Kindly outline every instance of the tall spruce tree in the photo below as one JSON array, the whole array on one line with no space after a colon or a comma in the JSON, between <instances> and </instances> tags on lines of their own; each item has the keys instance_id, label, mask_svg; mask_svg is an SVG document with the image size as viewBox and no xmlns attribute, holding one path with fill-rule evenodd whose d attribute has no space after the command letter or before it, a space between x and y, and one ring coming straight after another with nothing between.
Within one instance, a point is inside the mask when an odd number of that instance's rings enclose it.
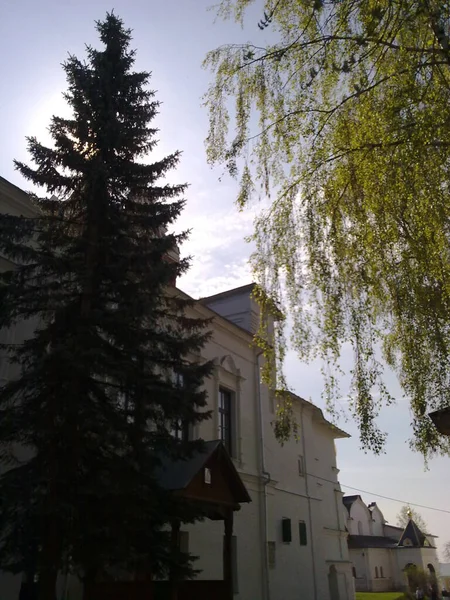
<instances>
[{"instance_id":1,"label":"tall spruce tree","mask_svg":"<svg viewBox=\"0 0 450 600\"><path fill-rule=\"evenodd\" d=\"M172 559L163 526L173 519L191 520L199 516L161 490L153 474L161 452L175 456L187 450L182 440L172 434L176 422L188 427L209 416L202 384L212 365L187 359L198 355L207 337L205 321L187 317L189 301L174 292L173 280L188 268L188 260L173 260L169 257L186 236L168 233L168 228L183 210L185 185L158 183L180 161L178 152L152 163L143 160L156 146L157 129L150 127L160 105L147 87L149 73L132 71L135 53L128 48L132 36L117 16L110 14L96 26L105 49L100 51L88 46L86 63L71 55L64 65L68 83L66 99L73 112L72 119L52 118L50 129L54 147L44 147L34 137L27 140L35 168L16 162L17 169L36 186L42 187L50 198L34 198L40 215L36 219L0 215L0 252L16 262L18 268L0 275L0 329L33 318L38 324L33 336L16 347L5 347L19 374L0 388L0 459L9 466L0 478L0 565L8 571L28 573L38 581L40 600L54 599L57 573L69 563L88 577L109 566L154 573L166 572ZM27 459L17 461L17 446L26 447Z\"/></svg>"}]
</instances>

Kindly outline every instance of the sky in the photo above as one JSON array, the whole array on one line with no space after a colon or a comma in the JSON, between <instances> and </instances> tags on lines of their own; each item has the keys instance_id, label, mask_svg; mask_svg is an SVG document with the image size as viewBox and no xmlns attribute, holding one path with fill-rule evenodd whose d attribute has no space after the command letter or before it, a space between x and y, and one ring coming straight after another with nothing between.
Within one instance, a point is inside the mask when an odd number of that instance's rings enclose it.
<instances>
[{"instance_id":1,"label":"sky","mask_svg":"<svg viewBox=\"0 0 450 600\"><path fill-rule=\"evenodd\" d=\"M261 0L256 0L243 29L235 23L218 21L213 10L208 10L215 0L26 0L0 0L0 82L0 175L27 191L29 184L14 170L13 159L28 161L25 136L35 136L44 143L49 143L47 129L51 115L63 116L68 113L61 93L65 90L65 78L61 65L70 53L83 58L86 44L98 45L94 22L113 9L133 31L133 47L137 49L136 69L152 71L151 85L162 104L156 121L161 133L156 158L175 150L183 151L180 165L172 179L177 182L188 182L187 205L179 225L191 231L190 239L182 249L182 254L192 256L192 267L178 285L194 297L206 296L248 283L253 279L247 262L252 249L243 239L252 231L253 219L258 210L257 205L242 214L236 209L237 183L224 174L223 168L212 168L207 164L204 145L208 124L208 116L201 99L212 76L201 67L206 52L224 43L253 41L262 44L266 34L258 29ZM386 380L393 395L398 399L396 405L383 410L378 425L389 434L385 454L378 456L361 452L356 425L350 420L341 419L338 425L350 433L352 438L337 441L337 456L341 486L347 494L360 493L366 503L376 501L389 523L396 524L396 516L404 502L450 511L450 458L436 458L431 460L426 471L422 457L409 451L408 440L411 434L409 409L394 375L387 372ZM323 381L319 363L302 364L291 350L286 359L286 372L289 385L298 394L323 407L322 399ZM450 514L425 508L417 508L427 523L429 532L438 535L438 549L450 538ZM351 352L348 348L343 355L343 366L351 367ZM341 407L348 412L348 407L344 398ZM397 502L376 495L402 500Z\"/></svg>"}]
</instances>

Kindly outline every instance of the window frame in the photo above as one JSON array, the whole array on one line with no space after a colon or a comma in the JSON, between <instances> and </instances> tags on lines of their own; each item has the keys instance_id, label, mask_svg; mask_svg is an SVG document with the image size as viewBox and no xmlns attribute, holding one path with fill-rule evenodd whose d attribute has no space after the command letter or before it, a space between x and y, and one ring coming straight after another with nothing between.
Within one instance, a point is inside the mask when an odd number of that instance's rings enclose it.
<instances>
[{"instance_id":1,"label":"window frame","mask_svg":"<svg viewBox=\"0 0 450 600\"><path fill-rule=\"evenodd\" d=\"M186 442L190 441L191 437L190 425L181 418L177 418L176 420L172 422L170 431L170 435L174 438L181 442ZM184 387L184 375L178 371L172 368L171 373L171 381L174 386L179 389Z\"/></svg>"},{"instance_id":2,"label":"window frame","mask_svg":"<svg viewBox=\"0 0 450 600\"><path fill-rule=\"evenodd\" d=\"M305 477L305 460L303 455L298 455L298 475L301 477Z\"/></svg>"},{"instance_id":3,"label":"window frame","mask_svg":"<svg viewBox=\"0 0 450 600\"><path fill-rule=\"evenodd\" d=\"M290 544L292 541L292 528L291 519L287 517L282 517L281 522L281 538L283 543L286 544Z\"/></svg>"},{"instance_id":4,"label":"window frame","mask_svg":"<svg viewBox=\"0 0 450 600\"><path fill-rule=\"evenodd\" d=\"M170 435L175 439L181 442L188 442L190 439L190 429L189 424L184 421L180 418L172 423L172 427L170 431Z\"/></svg>"},{"instance_id":5,"label":"window frame","mask_svg":"<svg viewBox=\"0 0 450 600\"><path fill-rule=\"evenodd\" d=\"M229 388L221 385L219 387L218 410L218 426L219 438L232 458L235 456L235 449L234 445L235 441L234 406L235 400L235 392ZM227 398L227 402L223 401Z\"/></svg>"}]
</instances>

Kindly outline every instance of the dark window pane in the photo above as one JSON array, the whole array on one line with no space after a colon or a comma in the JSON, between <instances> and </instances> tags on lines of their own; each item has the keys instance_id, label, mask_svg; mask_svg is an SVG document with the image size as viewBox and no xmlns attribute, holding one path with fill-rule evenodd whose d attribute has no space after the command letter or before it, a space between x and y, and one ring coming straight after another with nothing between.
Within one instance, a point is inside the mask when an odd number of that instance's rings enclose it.
<instances>
[{"instance_id":1,"label":"dark window pane","mask_svg":"<svg viewBox=\"0 0 450 600\"><path fill-rule=\"evenodd\" d=\"M291 526L291 519L287 518L283 518L282 521L282 541L285 543L290 543L292 539Z\"/></svg>"},{"instance_id":2,"label":"dark window pane","mask_svg":"<svg viewBox=\"0 0 450 600\"><path fill-rule=\"evenodd\" d=\"M300 522L299 523L299 533L300 545L302 546L306 546L307 544L307 534L306 523L302 521Z\"/></svg>"},{"instance_id":3,"label":"dark window pane","mask_svg":"<svg viewBox=\"0 0 450 600\"><path fill-rule=\"evenodd\" d=\"M232 441L233 437L232 424L232 392L221 388L219 391L219 432L220 438L229 453L232 454Z\"/></svg>"}]
</instances>

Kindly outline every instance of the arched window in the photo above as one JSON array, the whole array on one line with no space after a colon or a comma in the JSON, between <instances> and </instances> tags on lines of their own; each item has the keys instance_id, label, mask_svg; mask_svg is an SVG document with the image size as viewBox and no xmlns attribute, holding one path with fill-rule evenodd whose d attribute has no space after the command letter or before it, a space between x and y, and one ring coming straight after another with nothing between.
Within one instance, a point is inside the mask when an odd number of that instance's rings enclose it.
<instances>
[{"instance_id":1,"label":"arched window","mask_svg":"<svg viewBox=\"0 0 450 600\"><path fill-rule=\"evenodd\" d=\"M384 576L383 572L383 568L384 567L380 566L380 577L383 578Z\"/></svg>"},{"instance_id":2,"label":"arched window","mask_svg":"<svg viewBox=\"0 0 450 600\"><path fill-rule=\"evenodd\" d=\"M375 567L375 578L378 578L379 577L378 568L379 567Z\"/></svg>"},{"instance_id":3,"label":"arched window","mask_svg":"<svg viewBox=\"0 0 450 600\"><path fill-rule=\"evenodd\" d=\"M429 569L430 574L435 574L435 570L434 566L430 563L427 565L428 571Z\"/></svg>"},{"instance_id":4,"label":"arched window","mask_svg":"<svg viewBox=\"0 0 450 600\"><path fill-rule=\"evenodd\" d=\"M363 526L361 521L358 521L358 533L359 535L363 535Z\"/></svg>"},{"instance_id":5,"label":"arched window","mask_svg":"<svg viewBox=\"0 0 450 600\"><path fill-rule=\"evenodd\" d=\"M356 576L356 571L355 567L352 568L353 576L356 580L357 574Z\"/></svg>"}]
</instances>

